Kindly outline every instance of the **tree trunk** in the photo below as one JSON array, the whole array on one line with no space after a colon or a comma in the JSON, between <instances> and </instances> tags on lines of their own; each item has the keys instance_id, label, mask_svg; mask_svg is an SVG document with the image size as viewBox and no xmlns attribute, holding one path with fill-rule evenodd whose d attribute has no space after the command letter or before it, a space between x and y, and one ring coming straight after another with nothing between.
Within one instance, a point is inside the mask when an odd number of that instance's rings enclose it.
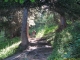
<instances>
[{"instance_id":1,"label":"tree trunk","mask_svg":"<svg viewBox=\"0 0 80 60\"><path fill-rule=\"evenodd\" d=\"M30 38L29 33L29 23L27 23L27 30L26 28L27 32L27 37Z\"/></svg>"},{"instance_id":2,"label":"tree trunk","mask_svg":"<svg viewBox=\"0 0 80 60\"><path fill-rule=\"evenodd\" d=\"M65 28L66 28L67 23L66 22L65 15L64 14L60 14L60 19L58 20L59 24L58 30L56 31L61 31Z\"/></svg>"},{"instance_id":3,"label":"tree trunk","mask_svg":"<svg viewBox=\"0 0 80 60\"><path fill-rule=\"evenodd\" d=\"M65 15L60 15L60 24L62 29L66 27L66 22Z\"/></svg>"},{"instance_id":4,"label":"tree trunk","mask_svg":"<svg viewBox=\"0 0 80 60\"><path fill-rule=\"evenodd\" d=\"M21 48L19 49L24 50L28 47L29 42L28 41L27 30L26 32L27 28L27 22L28 12L27 8L24 8L23 11L23 17L22 22L21 35L21 41L22 39L20 46Z\"/></svg>"}]
</instances>

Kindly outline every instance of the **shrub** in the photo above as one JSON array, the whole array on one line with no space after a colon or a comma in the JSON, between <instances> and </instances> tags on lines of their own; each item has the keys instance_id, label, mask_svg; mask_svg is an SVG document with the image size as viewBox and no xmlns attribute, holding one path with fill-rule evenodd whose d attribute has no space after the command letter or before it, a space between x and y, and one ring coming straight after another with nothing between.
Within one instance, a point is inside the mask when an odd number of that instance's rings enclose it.
<instances>
[{"instance_id":1,"label":"shrub","mask_svg":"<svg viewBox=\"0 0 80 60\"><path fill-rule=\"evenodd\" d=\"M53 38L54 43L53 44L53 48L54 48L52 53L50 57L49 56L48 60L78 60L76 59L80 57L80 22L77 22L73 25L68 27L61 32L57 33L56 34L54 40Z\"/></svg>"}]
</instances>

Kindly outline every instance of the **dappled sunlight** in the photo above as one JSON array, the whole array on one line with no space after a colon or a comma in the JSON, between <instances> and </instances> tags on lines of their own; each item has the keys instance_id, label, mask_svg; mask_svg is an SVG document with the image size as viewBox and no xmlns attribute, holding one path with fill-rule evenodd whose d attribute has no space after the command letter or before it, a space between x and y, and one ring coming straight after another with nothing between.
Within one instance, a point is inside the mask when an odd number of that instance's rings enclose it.
<instances>
[{"instance_id":1,"label":"dappled sunlight","mask_svg":"<svg viewBox=\"0 0 80 60\"><path fill-rule=\"evenodd\" d=\"M73 38L73 37L70 32L64 32L64 31L61 33L62 37L63 38L61 38L64 43L66 43L70 42Z\"/></svg>"},{"instance_id":2,"label":"dappled sunlight","mask_svg":"<svg viewBox=\"0 0 80 60\"><path fill-rule=\"evenodd\" d=\"M39 48L37 46L31 47L30 45L29 47L29 51Z\"/></svg>"},{"instance_id":3,"label":"dappled sunlight","mask_svg":"<svg viewBox=\"0 0 80 60\"><path fill-rule=\"evenodd\" d=\"M52 48L52 46L46 45L45 46L45 47L50 48Z\"/></svg>"},{"instance_id":4,"label":"dappled sunlight","mask_svg":"<svg viewBox=\"0 0 80 60\"><path fill-rule=\"evenodd\" d=\"M71 40L72 38L72 37L71 33L67 32L66 33L68 37L68 40Z\"/></svg>"},{"instance_id":5,"label":"dappled sunlight","mask_svg":"<svg viewBox=\"0 0 80 60\"><path fill-rule=\"evenodd\" d=\"M6 58L10 56L12 56L13 58L13 60L26 60L24 59L31 60L47 60L47 58L51 53L51 55L48 60L77 60L73 58L79 58L80 56L80 20L80 1L78 0L10 0L6 0L2 1L2 0L0 2L1 3L0 8L0 60L4 60ZM16 55L14 58L12 55ZM31 59L27 59L28 56ZM11 58L7 60L12 60L12 58ZM16 54L18 53L18 56ZM19 58L21 59L18 59Z\"/></svg>"},{"instance_id":6,"label":"dappled sunlight","mask_svg":"<svg viewBox=\"0 0 80 60\"><path fill-rule=\"evenodd\" d=\"M29 26L32 26L30 25L35 26L34 17L32 16L31 15L28 19Z\"/></svg>"},{"instance_id":7,"label":"dappled sunlight","mask_svg":"<svg viewBox=\"0 0 80 60\"><path fill-rule=\"evenodd\" d=\"M56 25L53 29L52 33L53 32L54 32L58 29L58 25Z\"/></svg>"},{"instance_id":8,"label":"dappled sunlight","mask_svg":"<svg viewBox=\"0 0 80 60\"><path fill-rule=\"evenodd\" d=\"M36 36L36 38L40 38L43 37L45 30L46 29L41 29L43 30L40 30Z\"/></svg>"},{"instance_id":9,"label":"dappled sunlight","mask_svg":"<svg viewBox=\"0 0 80 60\"><path fill-rule=\"evenodd\" d=\"M57 34L53 33L48 36L47 41L51 43L51 45L53 45L55 37L55 35Z\"/></svg>"},{"instance_id":10,"label":"dappled sunlight","mask_svg":"<svg viewBox=\"0 0 80 60\"><path fill-rule=\"evenodd\" d=\"M9 55L15 53L15 50L21 42L20 40L19 42L15 43L12 45L0 50L0 57L3 58L8 56L6 55ZM4 57L2 57L2 56L3 56Z\"/></svg>"},{"instance_id":11,"label":"dappled sunlight","mask_svg":"<svg viewBox=\"0 0 80 60\"><path fill-rule=\"evenodd\" d=\"M58 48L58 53L61 54L63 54L64 50L63 48L59 49Z\"/></svg>"}]
</instances>

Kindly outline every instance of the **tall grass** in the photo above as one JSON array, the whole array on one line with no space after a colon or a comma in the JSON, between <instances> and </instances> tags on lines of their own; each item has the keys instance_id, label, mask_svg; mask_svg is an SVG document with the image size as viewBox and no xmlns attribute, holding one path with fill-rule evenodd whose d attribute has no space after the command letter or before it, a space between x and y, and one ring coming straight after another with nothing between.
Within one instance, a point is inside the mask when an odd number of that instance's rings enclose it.
<instances>
[{"instance_id":1,"label":"tall grass","mask_svg":"<svg viewBox=\"0 0 80 60\"><path fill-rule=\"evenodd\" d=\"M18 37L16 37L12 39L7 39L1 42L0 43L0 60L1 60L9 56L13 55L16 51L16 49L20 43L20 38Z\"/></svg>"},{"instance_id":2,"label":"tall grass","mask_svg":"<svg viewBox=\"0 0 80 60\"><path fill-rule=\"evenodd\" d=\"M49 27L45 26L44 28L40 29L36 35L36 39L37 38L43 37L51 32L54 32L57 28L57 26L53 26Z\"/></svg>"}]
</instances>

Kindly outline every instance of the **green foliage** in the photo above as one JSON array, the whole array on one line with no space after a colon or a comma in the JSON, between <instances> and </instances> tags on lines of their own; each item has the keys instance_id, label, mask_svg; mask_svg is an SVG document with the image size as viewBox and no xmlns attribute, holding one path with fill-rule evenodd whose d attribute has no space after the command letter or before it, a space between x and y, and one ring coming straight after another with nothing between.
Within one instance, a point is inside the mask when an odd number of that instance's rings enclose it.
<instances>
[{"instance_id":1,"label":"green foliage","mask_svg":"<svg viewBox=\"0 0 80 60\"><path fill-rule=\"evenodd\" d=\"M50 27L46 26L45 29L44 35L46 35L50 33L55 31L57 28L57 26L52 26Z\"/></svg>"},{"instance_id":2,"label":"green foliage","mask_svg":"<svg viewBox=\"0 0 80 60\"><path fill-rule=\"evenodd\" d=\"M4 2L8 2L8 0L4 0Z\"/></svg>"},{"instance_id":3,"label":"green foliage","mask_svg":"<svg viewBox=\"0 0 80 60\"><path fill-rule=\"evenodd\" d=\"M4 0L4 4L6 2L7 3L12 5L15 1L16 2L22 4L26 1L24 0Z\"/></svg>"},{"instance_id":4,"label":"green foliage","mask_svg":"<svg viewBox=\"0 0 80 60\"><path fill-rule=\"evenodd\" d=\"M41 29L40 29L36 35L36 39L37 38L43 37L45 30L45 28Z\"/></svg>"},{"instance_id":5,"label":"green foliage","mask_svg":"<svg viewBox=\"0 0 80 60\"><path fill-rule=\"evenodd\" d=\"M58 0L58 4L57 2L56 7L58 7L62 8L63 11L68 13L72 15L77 14L75 15L79 15L80 17L80 11L79 13L80 9L79 5L80 7L80 5L77 4L78 0ZM73 14L73 13L74 13L74 14Z\"/></svg>"},{"instance_id":6,"label":"green foliage","mask_svg":"<svg viewBox=\"0 0 80 60\"><path fill-rule=\"evenodd\" d=\"M60 8L62 10L61 12L65 12L72 15L77 15L80 16L80 12L79 11L80 11L80 5L76 3L80 0L57 0L56 4L55 2L53 2L55 5L56 8ZM13 3L13 1L15 2L18 2L18 3L23 4L25 1L29 1L29 0L19 0L19 3L18 0L4 0L5 2L11 1ZM35 3L36 2L36 5L38 5L39 3L42 3L42 0L37 0L37 1L36 0L30 0L31 3ZM51 2L51 0L47 2L47 0L44 1L44 4L49 3L48 5L51 4L49 2ZM51 5L51 7L55 7ZM38 3L38 2L40 2ZM2 2L3 3L3 2ZM26 3L27 3L27 2ZM8 3L9 4L9 3ZM11 4L12 5L12 4ZM42 4L41 4L42 5Z\"/></svg>"},{"instance_id":7,"label":"green foliage","mask_svg":"<svg viewBox=\"0 0 80 60\"><path fill-rule=\"evenodd\" d=\"M18 2L18 0L15 0L15 2Z\"/></svg>"},{"instance_id":8,"label":"green foliage","mask_svg":"<svg viewBox=\"0 0 80 60\"><path fill-rule=\"evenodd\" d=\"M4 41L2 42L0 42L0 60L1 60L12 55L16 52L16 49L20 43L20 41L19 37L16 37L12 39L6 39L5 43Z\"/></svg>"},{"instance_id":9,"label":"green foliage","mask_svg":"<svg viewBox=\"0 0 80 60\"><path fill-rule=\"evenodd\" d=\"M6 47L11 45L15 43L20 41L18 37L16 37L12 39L6 39L8 38L4 39L6 40L0 41L1 42L0 45L0 49L6 48ZM4 38L5 38L5 37L4 36ZM4 43L4 41L5 41L5 42Z\"/></svg>"},{"instance_id":10,"label":"green foliage","mask_svg":"<svg viewBox=\"0 0 80 60\"><path fill-rule=\"evenodd\" d=\"M53 47L54 49L52 55L47 59L50 60L61 60L59 59L64 60L66 60L64 59L69 60L67 59L72 60L78 60L75 58L79 58L80 54L80 22L79 21L77 22L73 25L68 27L61 32L59 33L55 33L55 38L53 40ZM68 59L70 58L74 58L72 59Z\"/></svg>"},{"instance_id":11,"label":"green foliage","mask_svg":"<svg viewBox=\"0 0 80 60\"><path fill-rule=\"evenodd\" d=\"M0 35L0 42L6 40L6 38L3 30L2 32L1 30Z\"/></svg>"},{"instance_id":12,"label":"green foliage","mask_svg":"<svg viewBox=\"0 0 80 60\"><path fill-rule=\"evenodd\" d=\"M36 37L40 37L41 36L42 37L47 34L53 31L53 33L56 28L55 25L56 27L56 23L54 23L53 14L52 15L51 11L46 12L46 10L42 15L37 18L35 22L36 25L33 27L31 27L30 31L30 35L34 29L35 31L36 29L37 35L36 33ZM53 25L54 25L54 26L53 27Z\"/></svg>"},{"instance_id":13,"label":"green foliage","mask_svg":"<svg viewBox=\"0 0 80 60\"><path fill-rule=\"evenodd\" d=\"M20 0L19 3L22 4L23 4L25 0Z\"/></svg>"},{"instance_id":14,"label":"green foliage","mask_svg":"<svg viewBox=\"0 0 80 60\"><path fill-rule=\"evenodd\" d=\"M37 34L36 33L36 38L44 37L45 36L50 33L55 31L57 28L57 26L53 26L49 27L45 25L42 25L35 28L32 28L30 31L31 34L33 30L36 30Z\"/></svg>"},{"instance_id":15,"label":"green foliage","mask_svg":"<svg viewBox=\"0 0 80 60\"><path fill-rule=\"evenodd\" d=\"M10 1L19 2L21 4L22 4L26 1L24 0L12 0ZM29 0L33 3L36 1L34 0ZM4 2L9 2L9 0L4 0Z\"/></svg>"},{"instance_id":16,"label":"green foliage","mask_svg":"<svg viewBox=\"0 0 80 60\"><path fill-rule=\"evenodd\" d=\"M36 1L34 0L29 0L33 3Z\"/></svg>"}]
</instances>

